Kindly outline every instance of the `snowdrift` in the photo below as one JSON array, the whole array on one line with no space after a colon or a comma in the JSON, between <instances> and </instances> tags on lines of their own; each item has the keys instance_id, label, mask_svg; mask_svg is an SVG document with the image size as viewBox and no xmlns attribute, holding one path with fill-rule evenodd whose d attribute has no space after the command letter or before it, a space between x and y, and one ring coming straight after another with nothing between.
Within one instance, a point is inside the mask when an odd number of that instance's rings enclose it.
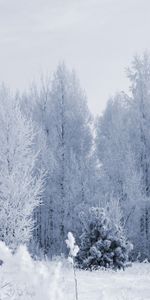
<instances>
[{"instance_id":1,"label":"snowdrift","mask_svg":"<svg viewBox=\"0 0 150 300\"><path fill-rule=\"evenodd\" d=\"M4 243L0 242L0 259L4 262L0 267L0 300L75 300L75 295L73 273L72 269L66 261L59 260L51 261L34 261L29 254L25 246L21 246L15 254L13 255L10 250L6 247ZM78 288L79 300L150 300L150 263L136 263L130 268L128 268L124 271L115 272L111 270L85 271L77 271Z\"/></svg>"},{"instance_id":2,"label":"snowdrift","mask_svg":"<svg viewBox=\"0 0 150 300\"><path fill-rule=\"evenodd\" d=\"M32 259L25 246L20 246L15 254L12 254L10 250L7 248L3 242L0 242L0 259L4 262L0 267L0 299L3 300L27 300L31 299L40 300L52 300L56 299L61 300L63 299L63 292L61 288L60 272L61 268L61 261L55 261L50 263L47 261L35 261Z\"/></svg>"}]
</instances>

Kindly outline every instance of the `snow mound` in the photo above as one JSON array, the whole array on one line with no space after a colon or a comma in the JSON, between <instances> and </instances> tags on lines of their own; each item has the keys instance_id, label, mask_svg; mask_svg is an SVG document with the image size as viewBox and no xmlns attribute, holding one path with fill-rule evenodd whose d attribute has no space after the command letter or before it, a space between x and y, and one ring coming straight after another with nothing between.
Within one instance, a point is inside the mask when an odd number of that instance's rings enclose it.
<instances>
[{"instance_id":1,"label":"snow mound","mask_svg":"<svg viewBox=\"0 0 150 300\"><path fill-rule=\"evenodd\" d=\"M15 254L12 254L10 250L6 246L4 243L0 242L0 258L4 263L0 266L0 299L3 300L11 299L12 300L27 300L31 299L40 300L42 299L47 300L56 300L54 299L62 300L63 296L62 281L60 276L61 270L61 262L59 261L51 262L51 263L44 261L35 261L32 259L25 246L20 246Z\"/></svg>"}]
</instances>

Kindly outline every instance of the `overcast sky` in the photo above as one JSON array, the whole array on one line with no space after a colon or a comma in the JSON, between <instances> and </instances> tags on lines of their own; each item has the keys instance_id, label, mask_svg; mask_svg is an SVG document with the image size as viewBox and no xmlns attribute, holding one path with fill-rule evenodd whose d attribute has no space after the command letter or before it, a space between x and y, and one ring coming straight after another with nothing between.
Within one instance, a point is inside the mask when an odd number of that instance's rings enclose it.
<instances>
[{"instance_id":1,"label":"overcast sky","mask_svg":"<svg viewBox=\"0 0 150 300\"><path fill-rule=\"evenodd\" d=\"M150 49L150 0L0 0L0 81L5 81L12 89L17 88L24 89L30 84L32 80L36 80L40 73L45 73L54 71L59 61L64 60L69 68L75 68L81 83L87 94L89 106L94 114L101 113L105 106L108 97L117 91L127 89L128 82L125 76L125 67L129 65L133 55Z\"/></svg>"}]
</instances>

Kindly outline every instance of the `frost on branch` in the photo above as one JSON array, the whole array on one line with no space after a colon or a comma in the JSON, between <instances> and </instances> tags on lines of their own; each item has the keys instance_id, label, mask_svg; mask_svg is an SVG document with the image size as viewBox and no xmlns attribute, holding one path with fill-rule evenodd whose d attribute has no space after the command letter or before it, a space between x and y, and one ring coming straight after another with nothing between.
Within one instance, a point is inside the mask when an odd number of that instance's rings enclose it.
<instances>
[{"instance_id":1,"label":"frost on branch","mask_svg":"<svg viewBox=\"0 0 150 300\"><path fill-rule=\"evenodd\" d=\"M34 149L34 145L37 135L34 129L34 126L32 120L28 120L21 111L20 107L19 100L13 97L5 87L0 87L0 108L1 106L0 115L0 152L0 240L4 241L11 249L15 250L20 244L24 244L28 242L32 235L32 231L34 226L33 213L34 209L38 206L41 201L44 183L44 175L43 171L37 168L38 153Z\"/></svg>"}]
</instances>

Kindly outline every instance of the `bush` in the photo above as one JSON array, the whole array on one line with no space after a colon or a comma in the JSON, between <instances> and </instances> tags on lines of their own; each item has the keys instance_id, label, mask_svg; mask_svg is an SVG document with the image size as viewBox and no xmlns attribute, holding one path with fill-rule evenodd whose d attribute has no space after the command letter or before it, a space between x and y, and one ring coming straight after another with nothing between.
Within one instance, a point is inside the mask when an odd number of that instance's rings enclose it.
<instances>
[{"instance_id":1,"label":"bush","mask_svg":"<svg viewBox=\"0 0 150 300\"><path fill-rule=\"evenodd\" d=\"M80 245L80 249L77 255L76 260L78 267L84 269L96 269L100 267L110 268L117 269L124 269L128 264L128 257L129 253L133 246L127 241L124 233L121 227L111 223L110 219L106 215L105 209L95 208L90 208L87 214L81 214L81 220L83 228L83 232L80 238L81 242Z\"/></svg>"}]
</instances>

